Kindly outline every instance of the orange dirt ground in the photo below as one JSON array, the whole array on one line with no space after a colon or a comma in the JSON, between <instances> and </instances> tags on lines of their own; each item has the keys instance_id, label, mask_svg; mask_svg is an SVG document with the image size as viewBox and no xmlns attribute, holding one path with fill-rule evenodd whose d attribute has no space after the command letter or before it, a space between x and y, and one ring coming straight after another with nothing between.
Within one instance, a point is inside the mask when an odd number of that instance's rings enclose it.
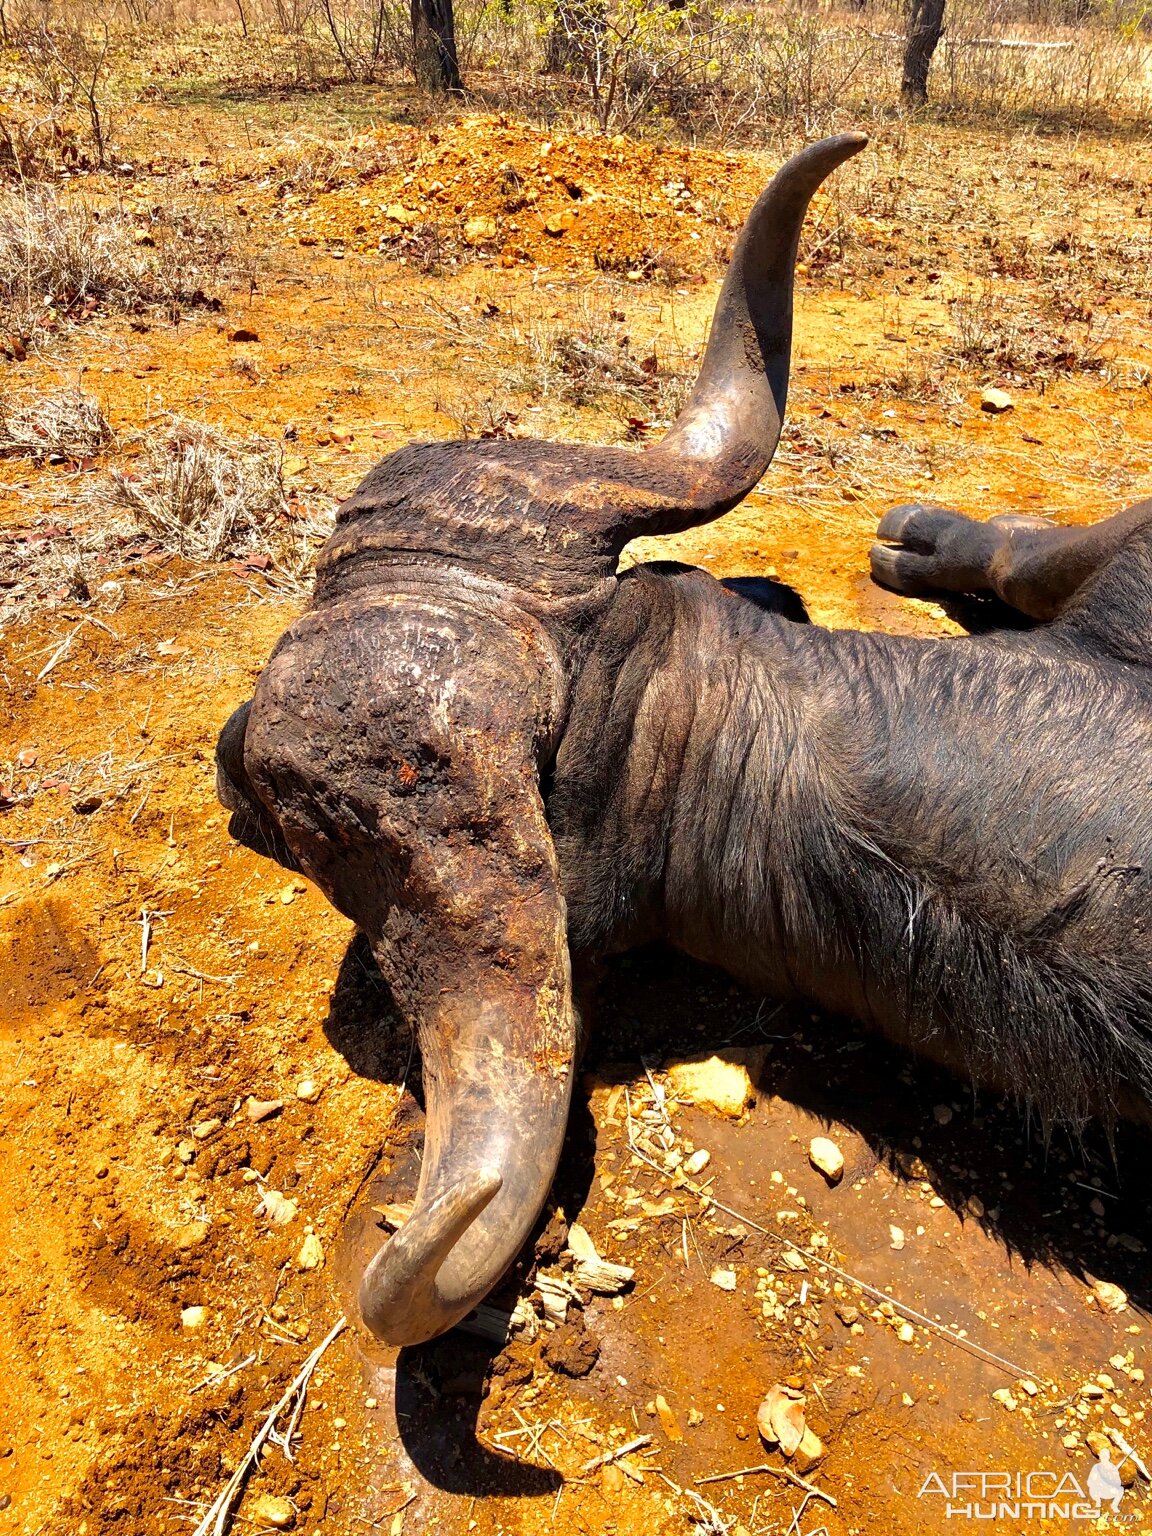
<instances>
[{"instance_id":1,"label":"orange dirt ground","mask_svg":"<svg viewBox=\"0 0 1152 1536\"><path fill-rule=\"evenodd\" d=\"M556 1197L606 1256L637 1271L623 1302L587 1297L582 1318L601 1349L590 1375L572 1379L548 1362L581 1346L576 1323L499 1352L460 1335L392 1360L347 1331L314 1375L292 1462L271 1446L249 1482L236 1529L258 1531L262 1493L290 1500L295 1530L312 1533L746 1532L894 1536L955 1527L924 1480L962 1470L1090 1472L1086 1434L1110 1425L1149 1460L1146 1137L1044 1147L1017 1114L829 1019L776 1010L674 957L641 954L610 966ZM349 927L309 888L230 842L213 790L214 737L302 600L269 570L196 566L160 550L105 564L88 603L28 574L29 537L92 520L80 498L92 475L133 455L127 443L88 471L0 459L0 1033L0 1223L0 1533L100 1536L192 1530L305 1357L348 1304L354 1254L379 1206L411 1195L419 1120L409 1039ZM177 412L290 441L284 473L300 505L323 514L382 453L410 438L487 428L610 441L660 426L668 394L574 400L564 369L538 367L545 341L563 329L656 363L656 382L692 373L738 216L772 170L769 160L544 134L499 119L359 135L322 186L293 181L271 129L249 150L231 117L183 119L152 106L133 129L157 159L128 182L87 182L87 193L149 207L196 196L227 213L258 261L252 290L226 291L222 315L95 319L0 375L0 390L27 391L82 373L123 435ZM867 581L866 550L878 515L899 499L934 498L983 515L1013 507L1090 521L1152 487L1151 186L1124 141L994 138L924 126L884 135L823 199L802 253L790 427L761 488L720 524L630 553L676 555L721 574L772 572L797 587L818 623L957 635L969 614L886 595ZM673 1104L663 1144L712 1154L697 1177L634 1160L628 1134L665 1135L654 1092L668 1060L732 1039L768 1047L758 1103L742 1125ZM807 1476L834 1504L791 1483L756 1434L756 1405L776 1381L796 1385L828 1454ZM826 1130L845 1151L846 1175L833 1189L808 1165L808 1138ZM903 1321L828 1263L955 1331ZM1124 1498L1130 1529L1152 1530L1144 1480ZM1008 387L1016 409L999 417L978 409L983 383ZM269 1187L296 1205L284 1226L259 1206ZM955 355L965 314L985 361ZM1109 1312L1093 1282L1121 1286L1129 1305ZM250 1120L248 1097L285 1102L271 1119ZM1064 1529L1070 1522L1030 1517L998 1529ZM546 1269L560 1247L554 1221L537 1253ZM589 1465L640 1435L651 1437L624 1459ZM300 1267L306 1235L320 1239L321 1265Z\"/></svg>"}]
</instances>

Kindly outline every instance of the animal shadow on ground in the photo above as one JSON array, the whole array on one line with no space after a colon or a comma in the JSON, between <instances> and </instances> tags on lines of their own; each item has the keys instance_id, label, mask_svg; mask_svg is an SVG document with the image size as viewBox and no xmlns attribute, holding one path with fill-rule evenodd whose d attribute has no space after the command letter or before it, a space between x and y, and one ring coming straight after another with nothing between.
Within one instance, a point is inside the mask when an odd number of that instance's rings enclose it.
<instances>
[{"instance_id":1,"label":"animal shadow on ground","mask_svg":"<svg viewBox=\"0 0 1152 1536\"><path fill-rule=\"evenodd\" d=\"M764 1000L737 987L726 976L658 945L610 960L603 969L585 1068L618 1076L622 1062L657 1064L728 1044L772 1044L760 1087L827 1122L849 1127L903 1180L929 1180L950 1209L976 1220L1025 1266L1040 1264L1121 1284L1138 1307L1152 1304L1145 1253L1152 1244L1152 1220L1141 1175L1152 1156L1152 1133L1121 1125L1111 1137L1091 1126L1078 1138L1058 1129L1048 1135L1019 1107L888 1044L848 1021ZM401 1442L423 1477L446 1491L505 1496L532 1496L560 1486L554 1473L494 1457L475 1435L481 1397L495 1347L456 1332L420 1348L400 1351L396 1375L396 1407ZM330 1041L357 1073L382 1082L405 1083L421 1104L417 1054L362 937L355 938L344 959L325 1028ZM558 1204L573 1218L585 1205L594 1171L596 1132L585 1095L578 1090L552 1199L537 1232L491 1300L510 1307L533 1266L555 1239L550 1215ZM418 1110L410 1102L386 1151L390 1167L387 1200L410 1200L418 1170ZM936 1113L941 1104L952 1107L951 1118Z\"/></svg>"}]
</instances>

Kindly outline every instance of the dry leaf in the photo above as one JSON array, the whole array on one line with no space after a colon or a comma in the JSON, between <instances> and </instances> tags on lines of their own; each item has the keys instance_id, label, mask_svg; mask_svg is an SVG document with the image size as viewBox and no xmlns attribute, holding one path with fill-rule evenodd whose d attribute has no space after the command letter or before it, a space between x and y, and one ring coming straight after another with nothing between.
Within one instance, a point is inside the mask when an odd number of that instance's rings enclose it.
<instances>
[{"instance_id":1,"label":"dry leaf","mask_svg":"<svg viewBox=\"0 0 1152 1536\"><path fill-rule=\"evenodd\" d=\"M805 1397L802 1393L777 1383L771 1389L759 1407L757 1414L757 1426L763 1440L769 1445L778 1445L786 1457L793 1456L802 1443L807 1428L804 1412Z\"/></svg>"}]
</instances>

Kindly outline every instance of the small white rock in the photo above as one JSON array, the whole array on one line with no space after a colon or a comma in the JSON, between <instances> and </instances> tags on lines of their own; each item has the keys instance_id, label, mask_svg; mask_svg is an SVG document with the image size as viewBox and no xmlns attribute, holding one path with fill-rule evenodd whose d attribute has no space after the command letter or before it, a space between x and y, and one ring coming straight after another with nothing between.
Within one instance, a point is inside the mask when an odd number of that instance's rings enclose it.
<instances>
[{"instance_id":1,"label":"small white rock","mask_svg":"<svg viewBox=\"0 0 1152 1536\"><path fill-rule=\"evenodd\" d=\"M713 1054L670 1064L668 1071L668 1088L673 1095L732 1119L742 1119L756 1099L754 1080L758 1079L768 1052L762 1047L728 1047Z\"/></svg>"},{"instance_id":2,"label":"small white rock","mask_svg":"<svg viewBox=\"0 0 1152 1536\"><path fill-rule=\"evenodd\" d=\"M722 1290L730 1292L734 1292L737 1288L737 1277L735 1271L719 1267L713 1270L709 1277L711 1283Z\"/></svg>"},{"instance_id":3,"label":"small white rock","mask_svg":"<svg viewBox=\"0 0 1152 1536\"><path fill-rule=\"evenodd\" d=\"M322 1089L318 1083L311 1079L303 1079L296 1086L296 1096L298 1100L309 1104L317 1102L321 1095Z\"/></svg>"},{"instance_id":4,"label":"small white rock","mask_svg":"<svg viewBox=\"0 0 1152 1536\"><path fill-rule=\"evenodd\" d=\"M304 1238L296 1256L296 1266L303 1271L310 1271L321 1267L323 1260L323 1249L319 1237L313 1233L307 1233Z\"/></svg>"},{"instance_id":5,"label":"small white rock","mask_svg":"<svg viewBox=\"0 0 1152 1536\"><path fill-rule=\"evenodd\" d=\"M262 1190L258 1214L262 1214L274 1225L286 1225L294 1219L298 1211L297 1203L271 1187L266 1187Z\"/></svg>"},{"instance_id":6,"label":"small white rock","mask_svg":"<svg viewBox=\"0 0 1152 1536\"><path fill-rule=\"evenodd\" d=\"M283 1101L279 1099L259 1100L250 1095L246 1102L246 1114L250 1123L259 1123L276 1115L283 1109Z\"/></svg>"},{"instance_id":7,"label":"small white rock","mask_svg":"<svg viewBox=\"0 0 1152 1536\"><path fill-rule=\"evenodd\" d=\"M903 1249L905 1245L905 1233L899 1226L893 1225L889 1225L890 1243L891 1248L898 1251Z\"/></svg>"},{"instance_id":8,"label":"small white rock","mask_svg":"<svg viewBox=\"0 0 1152 1536\"><path fill-rule=\"evenodd\" d=\"M1096 1280L1092 1286L1092 1294L1097 1306L1104 1312L1118 1313L1128 1309L1128 1294L1119 1286L1103 1280Z\"/></svg>"},{"instance_id":9,"label":"small white rock","mask_svg":"<svg viewBox=\"0 0 1152 1536\"><path fill-rule=\"evenodd\" d=\"M1014 408L1014 400L1006 391L993 387L988 387L981 394L981 410L991 414L1001 414L1010 411Z\"/></svg>"},{"instance_id":10,"label":"small white rock","mask_svg":"<svg viewBox=\"0 0 1152 1536\"><path fill-rule=\"evenodd\" d=\"M953 1118L953 1110L949 1105L941 1103L935 1106L933 1113L936 1121L939 1125L944 1126L948 1125Z\"/></svg>"},{"instance_id":11,"label":"small white rock","mask_svg":"<svg viewBox=\"0 0 1152 1536\"><path fill-rule=\"evenodd\" d=\"M193 1329L201 1327L207 1319L207 1308L201 1305L194 1305L183 1308L181 1312L181 1323L184 1328Z\"/></svg>"},{"instance_id":12,"label":"small white rock","mask_svg":"<svg viewBox=\"0 0 1152 1536\"><path fill-rule=\"evenodd\" d=\"M811 1139L808 1153L810 1162L832 1184L838 1183L843 1176L844 1166L844 1156L837 1144L827 1137L818 1136Z\"/></svg>"},{"instance_id":13,"label":"small white rock","mask_svg":"<svg viewBox=\"0 0 1152 1536\"><path fill-rule=\"evenodd\" d=\"M295 1524L296 1516L295 1509L288 1499L268 1494L257 1495L245 1511L258 1529L291 1530Z\"/></svg>"},{"instance_id":14,"label":"small white rock","mask_svg":"<svg viewBox=\"0 0 1152 1536\"><path fill-rule=\"evenodd\" d=\"M698 1174L706 1167L710 1160L710 1152L704 1148L699 1148L685 1159L683 1166L685 1172L691 1176Z\"/></svg>"}]
</instances>

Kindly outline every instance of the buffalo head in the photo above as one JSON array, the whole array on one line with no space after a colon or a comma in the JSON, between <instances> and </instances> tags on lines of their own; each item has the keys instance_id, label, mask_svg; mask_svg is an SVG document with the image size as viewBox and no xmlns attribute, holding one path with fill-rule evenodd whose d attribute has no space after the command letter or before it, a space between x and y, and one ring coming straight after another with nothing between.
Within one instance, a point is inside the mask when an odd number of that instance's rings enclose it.
<instances>
[{"instance_id":1,"label":"buffalo head","mask_svg":"<svg viewBox=\"0 0 1152 1536\"><path fill-rule=\"evenodd\" d=\"M734 250L696 386L684 410L659 444L643 452L516 439L407 446L376 467L344 506L320 560L313 604L280 640L248 702L227 722L218 746L218 787L239 838L311 878L367 936L398 1004L419 1032L428 1111L423 1163L414 1214L368 1265L359 1293L364 1321L382 1340L418 1344L457 1323L499 1280L531 1230L551 1186L565 1129L581 1030L572 997L564 902L540 788L557 748L587 629L613 594L618 555L632 537L680 530L714 518L739 502L765 473L778 442L788 383L794 266L800 229L811 195L833 169L867 142L847 133L810 146L785 164L755 205Z\"/></svg>"}]
</instances>

